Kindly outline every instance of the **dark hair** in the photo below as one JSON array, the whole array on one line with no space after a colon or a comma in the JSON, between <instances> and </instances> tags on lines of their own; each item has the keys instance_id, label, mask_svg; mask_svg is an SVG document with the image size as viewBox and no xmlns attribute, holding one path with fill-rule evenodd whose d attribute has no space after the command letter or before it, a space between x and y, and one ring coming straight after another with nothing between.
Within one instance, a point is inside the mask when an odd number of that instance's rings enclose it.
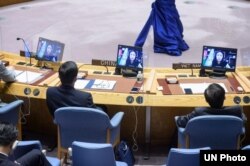
<instances>
[{"instance_id":1,"label":"dark hair","mask_svg":"<svg viewBox=\"0 0 250 166\"><path fill-rule=\"evenodd\" d=\"M210 84L205 91L204 94L206 100L210 106L210 107L215 108L222 108L223 106L223 105L225 98L225 91L223 87L218 84L214 83L212 84Z\"/></svg>"},{"instance_id":2,"label":"dark hair","mask_svg":"<svg viewBox=\"0 0 250 166\"><path fill-rule=\"evenodd\" d=\"M64 63L60 66L59 71L59 77L61 81L62 85L71 84L72 84L77 76L78 72L78 68L75 62L71 61L68 61Z\"/></svg>"},{"instance_id":3,"label":"dark hair","mask_svg":"<svg viewBox=\"0 0 250 166\"><path fill-rule=\"evenodd\" d=\"M1 122L0 123L0 146L7 146L9 145L17 139L17 136L18 132L15 126L9 123Z\"/></svg>"}]
</instances>

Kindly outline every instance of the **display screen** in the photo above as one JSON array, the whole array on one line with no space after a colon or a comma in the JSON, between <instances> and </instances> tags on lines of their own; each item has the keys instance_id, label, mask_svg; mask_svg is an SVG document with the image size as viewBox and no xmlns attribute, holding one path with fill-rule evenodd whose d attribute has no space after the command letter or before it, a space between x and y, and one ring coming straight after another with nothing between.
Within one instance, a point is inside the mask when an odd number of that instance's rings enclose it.
<instances>
[{"instance_id":1,"label":"display screen","mask_svg":"<svg viewBox=\"0 0 250 166\"><path fill-rule=\"evenodd\" d=\"M117 58L117 67L124 68L139 70L142 70L143 66L143 57L142 48L140 47L129 46L123 45L118 45Z\"/></svg>"},{"instance_id":2,"label":"display screen","mask_svg":"<svg viewBox=\"0 0 250 166\"><path fill-rule=\"evenodd\" d=\"M47 39L40 37L38 42L36 55L36 59L46 61L56 62L60 62L62 59L64 48L64 44L57 41L55 41Z\"/></svg>"},{"instance_id":3,"label":"display screen","mask_svg":"<svg viewBox=\"0 0 250 166\"><path fill-rule=\"evenodd\" d=\"M215 70L234 71L235 71L236 66L237 54L237 49L233 48L228 48L209 46L203 46L201 68Z\"/></svg>"}]
</instances>

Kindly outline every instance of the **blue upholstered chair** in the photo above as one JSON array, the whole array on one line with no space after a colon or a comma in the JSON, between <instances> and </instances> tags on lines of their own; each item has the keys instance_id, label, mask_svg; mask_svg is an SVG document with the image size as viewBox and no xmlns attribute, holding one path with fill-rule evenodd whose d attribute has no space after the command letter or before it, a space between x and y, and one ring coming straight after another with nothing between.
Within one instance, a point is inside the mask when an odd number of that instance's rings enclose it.
<instances>
[{"instance_id":1,"label":"blue upholstered chair","mask_svg":"<svg viewBox=\"0 0 250 166\"><path fill-rule=\"evenodd\" d=\"M62 158L61 153L67 153L67 149L71 146L73 141L77 141L97 143L109 143L115 146L119 142L120 138L120 124L124 114L123 112L119 112L115 114L111 121L108 116L105 112L93 108L73 107L64 107L56 110L54 116L55 114L55 122L58 127L58 158Z\"/></svg>"},{"instance_id":2,"label":"blue upholstered chair","mask_svg":"<svg viewBox=\"0 0 250 166\"><path fill-rule=\"evenodd\" d=\"M171 148L167 159L167 166L199 166L200 164L200 150L210 150L209 146L204 148L194 149L183 149Z\"/></svg>"},{"instance_id":3,"label":"blue upholstered chair","mask_svg":"<svg viewBox=\"0 0 250 166\"><path fill-rule=\"evenodd\" d=\"M19 158L33 149L43 150L42 149L42 147L40 141L19 141L16 148L14 149L13 154L14 158L17 159ZM46 156L47 160L49 161L52 166L60 166L60 161L59 159L54 157L50 157Z\"/></svg>"},{"instance_id":4,"label":"blue upholstered chair","mask_svg":"<svg viewBox=\"0 0 250 166\"><path fill-rule=\"evenodd\" d=\"M128 165L124 162L115 161L114 152L113 148L111 144L103 143L90 143L74 141L72 145L72 158L73 166L119 166L126 166Z\"/></svg>"},{"instance_id":5,"label":"blue upholstered chair","mask_svg":"<svg viewBox=\"0 0 250 166\"><path fill-rule=\"evenodd\" d=\"M250 150L250 145L246 145L248 146L245 146L241 149L244 150Z\"/></svg>"},{"instance_id":6,"label":"blue upholstered chair","mask_svg":"<svg viewBox=\"0 0 250 166\"><path fill-rule=\"evenodd\" d=\"M179 148L192 148L207 147L211 147L211 149L240 149L240 135L244 134L245 130L242 119L234 116L220 115L205 115L203 116L199 116L191 119L187 124L185 128L178 127L178 144ZM177 117L174 118L177 120Z\"/></svg>"},{"instance_id":7,"label":"blue upholstered chair","mask_svg":"<svg viewBox=\"0 0 250 166\"><path fill-rule=\"evenodd\" d=\"M21 140L22 136L21 122L18 120L20 120L19 116L19 112L20 108L23 103L23 101L21 100L17 100L0 107L0 121L5 122L7 122L17 126L19 132L18 135L18 139Z\"/></svg>"}]
</instances>

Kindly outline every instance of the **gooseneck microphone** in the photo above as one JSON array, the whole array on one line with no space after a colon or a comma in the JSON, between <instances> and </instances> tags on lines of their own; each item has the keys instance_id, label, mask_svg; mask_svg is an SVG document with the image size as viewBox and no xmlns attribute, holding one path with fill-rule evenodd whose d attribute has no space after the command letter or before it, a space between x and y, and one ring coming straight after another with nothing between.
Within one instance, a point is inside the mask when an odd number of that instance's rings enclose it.
<instances>
[{"instance_id":1,"label":"gooseneck microphone","mask_svg":"<svg viewBox=\"0 0 250 166\"><path fill-rule=\"evenodd\" d=\"M31 66L32 66L31 60L32 56L30 51L24 39L19 37L17 37L16 40L22 40L24 44L24 46L28 52L30 59L30 63L26 65Z\"/></svg>"},{"instance_id":2,"label":"gooseneck microphone","mask_svg":"<svg viewBox=\"0 0 250 166\"><path fill-rule=\"evenodd\" d=\"M105 74L111 74L108 69L107 65L103 66L106 68L106 72L103 73Z\"/></svg>"}]
</instances>

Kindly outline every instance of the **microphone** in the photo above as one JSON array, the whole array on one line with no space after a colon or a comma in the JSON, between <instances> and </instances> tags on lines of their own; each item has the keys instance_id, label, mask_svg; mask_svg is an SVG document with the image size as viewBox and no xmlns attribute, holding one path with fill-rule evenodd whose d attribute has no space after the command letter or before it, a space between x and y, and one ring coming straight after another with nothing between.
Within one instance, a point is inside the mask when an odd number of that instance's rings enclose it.
<instances>
[{"instance_id":1,"label":"microphone","mask_svg":"<svg viewBox=\"0 0 250 166\"><path fill-rule=\"evenodd\" d=\"M23 42L25 47L28 52L30 59L30 63L26 65L31 66L34 64L31 63L31 59L32 57L31 52L30 52L28 47L24 39L19 37L17 37L16 40L22 40L22 42Z\"/></svg>"},{"instance_id":2,"label":"microphone","mask_svg":"<svg viewBox=\"0 0 250 166\"><path fill-rule=\"evenodd\" d=\"M103 66L106 68L106 72L103 73L105 74L111 74L108 69L107 65Z\"/></svg>"}]
</instances>

